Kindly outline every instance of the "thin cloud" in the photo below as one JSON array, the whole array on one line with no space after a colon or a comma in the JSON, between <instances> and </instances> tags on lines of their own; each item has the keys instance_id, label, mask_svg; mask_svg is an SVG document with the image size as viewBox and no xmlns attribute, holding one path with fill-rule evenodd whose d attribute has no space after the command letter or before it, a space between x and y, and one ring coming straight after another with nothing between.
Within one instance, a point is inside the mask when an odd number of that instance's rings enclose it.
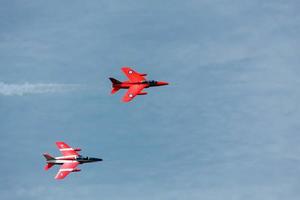
<instances>
[{"instance_id":1,"label":"thin cloud","mask_svg":"<svg viewBox=\"0 0 300 200\"><path fill-rule=\"evenodd\" d=\"M1 82L0 83L0 95L8 96L12 96L16 95L19 96L31 94L36 94L53 93L57 93L73 91L77 89L79 89L80 85L72 84L64 84L46 83L48 84L43 83L31 84L32 83L14 84L8 84Z\"/></svg>"}]
</instances>

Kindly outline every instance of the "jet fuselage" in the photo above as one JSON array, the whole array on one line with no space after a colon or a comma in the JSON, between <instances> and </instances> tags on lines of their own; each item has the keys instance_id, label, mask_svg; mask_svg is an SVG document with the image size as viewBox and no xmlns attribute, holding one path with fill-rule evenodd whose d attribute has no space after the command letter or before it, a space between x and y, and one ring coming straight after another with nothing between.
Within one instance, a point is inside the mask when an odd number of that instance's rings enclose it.
<instances>
[{"instance_id":1,"label":"jet fuselage","mask_svg":"<svg viewBox=\"0 0 300 200\"><path fill-rule=\"evenodd\" d=\"M102 159L98 158L91 157L75 156L69 156L71 157L66 156L62 156L60 157L56 157L53 159L45 161L50 164L59 165L61 165L65 163L79 162L81 164L95 162L102 161Z\"/></svg>"},{"instance_id":2,"label":"jet fuselage","mask_svg":"<svg viewBox=\"0 0 300 200\"><path fill-rule=\"evenodd\" d=\"M113 87L119 88L122 89L127 89L131 87L133 85L146 85L146 87L145 88L161 86L168 85L168 83L167 82L157 81L151 80L153 81L147 81L137 82L125 81L120 83L114 84L113 83Z\"/></svg>"},{"instance_id":3,"label":"jet fuselage","mask_svg":"<svg viewBox=\"0 0 300 200\"><path fill-rule=\"evenodd\" d=\"M130 101L138 95L145 95L148 93L143 91L144 88L154 87L168 85L168 83L166 82L150 80L150 81L144 77L148 74L139 73L135 71L129 67L123 67L122 70L126 76L127 76L128 80L123 82L111 77L109 78L112 83L112 87L111 94L114 94L121 89L128 89L122 99L123 102L128 102Z\"/></svg>"}]
</instances>

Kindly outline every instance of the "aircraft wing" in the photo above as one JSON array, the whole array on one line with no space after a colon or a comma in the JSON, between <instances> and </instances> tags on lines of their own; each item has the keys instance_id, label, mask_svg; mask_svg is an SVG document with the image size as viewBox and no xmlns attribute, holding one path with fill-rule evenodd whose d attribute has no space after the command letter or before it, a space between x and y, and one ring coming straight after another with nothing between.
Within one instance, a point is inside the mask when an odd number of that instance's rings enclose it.
<instances>
[{"instance_id":1,"label":"aircraft wing","mask_svg":"<svg viewBox=\"0 0 300 200\"><path fill-rule=\"evenodd\" d=\"M128 67L123 67L122 70L124 73L128 78L131 82L139 82L147 80L142 76L143 75L139 73Z\"/></svg>"},{"instance_id":2,"label":"aircraft wing","mask_svg":"<svg viewBox=\"0 0 300 200\"><path fill-rule=\"evenodd\" d=\"M64 156L78 156L79 154L72 148L67 144L63 142L56 142L56 144L59 150L62 154Z\"/></svg>"},{"instance_id":3,"label":"aircraft wing","mask_svg":"<svg viewBox=\"0 0 300 200\"><path fill-rule=\"evenodd\" d=\"M55 179L63 179L76 168L79 163L80 162L74 161L76 162L65 163L61 166L58 172L55 177Z\"/></svg>"},{"instance_id":4,"label":"aircraft wing","mask_svg":"<svg viewBox=\"0 0 300 200\"><path fill-rule=\"evenodd\" d=\"M141 84L136 84L138 85L133 85L128 89L126 93L123 97L122 101L124 102L128 102L130 101L143 90L146 86L147 85Z\"/></svg>"}]
</instances>

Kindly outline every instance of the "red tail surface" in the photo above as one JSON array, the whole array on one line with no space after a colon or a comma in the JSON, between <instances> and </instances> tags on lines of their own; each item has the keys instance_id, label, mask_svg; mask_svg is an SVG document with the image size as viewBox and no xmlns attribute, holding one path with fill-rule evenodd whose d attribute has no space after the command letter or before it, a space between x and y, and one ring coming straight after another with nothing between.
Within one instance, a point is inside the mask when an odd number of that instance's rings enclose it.
<instances>
[{"instance_id":1,"label":"red tail surface","mask_svg":"<svg viewBox=\"0 0 300 200\"><path fill-rule=\"evenodd\" d=\"M47 170L48 170L53 166L55 165L51 163L47 163L49 164L45 165L44 169Z\"/></svg>"},{"instance_id":2,"label":"red tail surface","mask_svg":"<svg viewBox=\"0 0 300 200\"><path fill-rule=\"evenodd\" d=\"M116 93L119 89L120 91L120 87L118 85L122 83L118 80L113 78L109 78L112 83L112 88L113 86L111 93L112 94Z\"/></svg>"},{"instance_id":3,"label":"red tail surface","mask_svg":"<svg viewBox=\"0 0 300 200\"><path fill-rule=\"evenodd\" d=\"M47 153L43 154L43 155L47 161L52 160L56 159L55 158L49 154ZM43 168L46 170L50 169L54 164L50 163L46 163L48 164Z\"/></svg>"},{"instance_id":4,"label":"red tail surface","mask_svg":"<svg viewBox=\"0 0 300 200\"><path fill-rule=\"evenodd\" d=\"M112 92L111 90L111 94L115 94L116 92L120 90L120 88L118 87L113 87Z\"/></svg>"}]
</instances>

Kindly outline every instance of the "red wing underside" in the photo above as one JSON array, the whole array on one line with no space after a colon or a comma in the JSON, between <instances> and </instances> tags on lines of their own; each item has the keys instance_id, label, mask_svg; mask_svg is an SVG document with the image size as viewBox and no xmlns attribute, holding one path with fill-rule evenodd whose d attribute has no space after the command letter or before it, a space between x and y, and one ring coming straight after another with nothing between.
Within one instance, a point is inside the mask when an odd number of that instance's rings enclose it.
<instances>
[{"instance_id":1,"label":"red wing underside","mask_svg":"<svg viewBox=\"0 0 300 200\"><path fill-rule=\"evenodd\" d=\"M56 142L56 144L58 148L63 156L78 156L79 154L72 148L67 144L63 142Z\"/></svg>"},{"instance_id":2,"label":"red wing underside","mask_svg":"<svg viewBox=\"0 0 300 200\"><path fill-rule=\"evenodd\" d=\"M130 82L138 82L145 81L146 79L138 73L136 72L132 69L128 67L123 67L122 70L124 73L128 78Z\"/></svg>"},{"instance_id":3,"label":"red wing underside","mask_svg":"<svg viewBox=\"0 0 300 200\"><path fill-rule=\"evenodd\" d=\"M130 101L143 90L146 86L147 85L142 84L138 84L136 85L132 85L127 91L122 100L124 101L122 102L128 102Z\"/></svg>"},{"instance_id":4,"label":"red wing underside","mask_svg":"<svg viewBox=\"0 0 300 200\"><path fill-rule=\"evenodd\" d=\"M57 174L56 173L55 179L63 179L76 168L79 163L80 162L74 162L70 163L64 163L60 168Z\"/></svg>"}]
</instances>

